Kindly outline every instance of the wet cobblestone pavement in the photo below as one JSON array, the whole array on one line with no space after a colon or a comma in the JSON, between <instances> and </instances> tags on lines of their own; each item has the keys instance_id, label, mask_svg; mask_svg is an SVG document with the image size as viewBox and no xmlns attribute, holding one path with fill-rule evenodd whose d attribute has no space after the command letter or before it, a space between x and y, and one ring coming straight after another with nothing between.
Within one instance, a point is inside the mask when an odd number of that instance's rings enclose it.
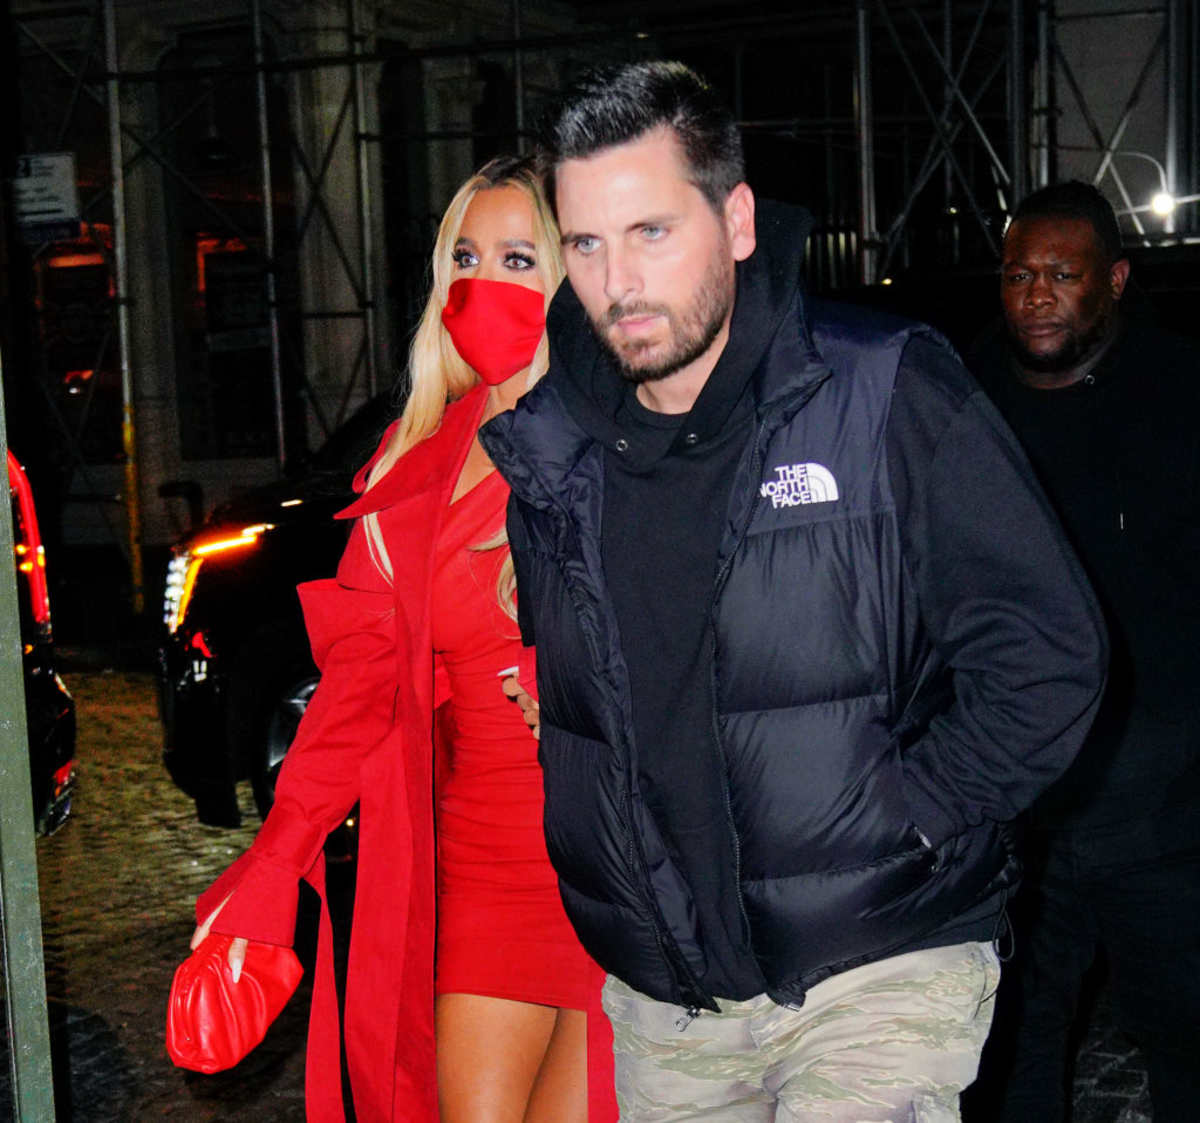
<instances>
[{"instance_id":1,"label":"wet cobblestone pavement","mask_svg":"<svg viewBox=\"0 0 1200 1123\"><path fill-rule=\"evenodd\" d=\"M281 1123L303 1119L303 1039L309 991L305 982L259 1048L234 1071L209 1077L174 1069L163 1047L165 1001L174 967L186 955L194 898L251 841L257 824L248 790L241 792L245 825L236 831L202 826L196 821L191 801L173 787L160 763L161 738L151 674L82 667L64 674L78 704L80 781L72 818L62 831L37 845L59 1120L98 1123L157 1120ZM1136 1051L1113 1027L1111 1010L1102 994L1077 1066L1074 1123L1150 1123L1145 1073ZM0 1078L0 1115L12 1114L6 1056Z\"/></svg>"},{"instance_id":2,"label":"wet cobblestone pavement","mask_svg":"<svg viewBox=\"0 0 1200 1123\"><path fill-rule=\"evenodd\" d=\"M305 982L261 1046L234 1071L209 1077L173 1067L163 1045L166 998L174 968L187 953L195 897L251 842L257 823L247 791L245 825L237 830L204 827L196 821L191 801L171 785L161 764L161 734L150 673L67 670L64 677L77 700L79 783L71 818L61 832L36 844L58 1119L94 1123L163 1119L274 1122L303 1120L303 1043L308 997Z\"/></svg>"}]
</instances>

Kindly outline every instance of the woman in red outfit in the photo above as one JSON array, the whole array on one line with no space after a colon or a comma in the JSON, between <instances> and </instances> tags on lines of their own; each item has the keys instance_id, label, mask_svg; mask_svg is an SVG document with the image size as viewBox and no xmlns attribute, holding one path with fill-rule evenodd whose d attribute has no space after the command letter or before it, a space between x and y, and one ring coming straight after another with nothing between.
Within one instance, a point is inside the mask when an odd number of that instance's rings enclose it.
<instances>
[{"instance_id":1,"label":"woman in red outfit","mask_svg":"<svg viewBox=\"0 0 1200 1123\"><path fill-rule=\"evenodd\" d=\"M209 929L235 936L229 960L237 975L248 938L290 945L300 877L323 893L322 841L357 799L360 803L359 871L345 998L345 1046L357 1119L449 1123L567 1123L588 1120L587 1009L597 1010L599 971L582 951L563 912L541 831L542 788L534 741L517 708L502 695L501 678L522 660L514 613L514 581L503 530L508 489L475 438L479 426L512 404L546 368L545 307L562 276L557 233L538 181L526 162L503 158L491 162L459 190L441 223L433 259L433 289L411 350L412 395L355 485L363 495L339 516L357 518L336 578L300 586L308 630L322 678L279 777L275 805L251 849L199 900L193 948ZM342 1119L336 1007L326 911L323 907L310 1034L306 1100L309 1120ZM605 1063L597 1049L593 1062L591 1121L614 1117Z\"/></svg>"}]
</instances>

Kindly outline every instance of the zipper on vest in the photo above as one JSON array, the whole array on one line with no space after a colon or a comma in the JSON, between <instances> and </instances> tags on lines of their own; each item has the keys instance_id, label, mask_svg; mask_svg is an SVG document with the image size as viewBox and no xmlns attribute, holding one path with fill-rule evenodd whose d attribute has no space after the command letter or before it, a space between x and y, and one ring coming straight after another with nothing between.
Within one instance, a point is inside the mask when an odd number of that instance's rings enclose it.
<instances>
[{"instance_id":1,"label":"zipper on vest","mask_svg":"<svg viewBox=\"0 0 1200 1123\"><path fill-rule=\"evenodd\" d=\"M700 1008L695 1006L688 1006L680 1017L675 1020L675 1028L681 1033L687 1030L690 1025L702 1012Z\"/></svg>"},{"instance_id":2,"label":"zipper on vest","mask_svg":"<svg viewBox=\"0 0 1200 1123\"><path fill-rule=\"evenodd\" d=\"M707 1001L715 1007L715 1001L700 985L674 941L659 923L658 901L647 872L647 864L637 844L633 812L633 789L635 770L632 742L627 742L626 749L628 772L625 790L625 823L627 831L627 859L631 870L637 874L645 895L652 931L664 963L671 973L677 996L677 1004L685 1007L686 1013L676 1023L681 1032L701 1012L695 1000ZM680 980L681 974L689 992L686 998Z\"/></svg>"},{"instance_id":3,"label":"zipper on vest","mask_svg":"<svg viewBox=\"0 0 1200 1123\"><path fill-rule=\"evenodd\" d=\"M714 583L713 596L709 608L709 620L713 635L713 655L710 671L710 707L714 742L720 755L723 770L722 787L728 828L732 840L738 905L747 941L751 940L751 928L741 889L741 852L740 839L735 825L728 779L728 763L718 721L718 704L716 680L717 643L716 608L720 593L731 569L734 556L744 539L759 500L757 492L752 492L739 528ZM762 455L762 439L766 429L766 419L757 426L750 462L750 479L755 482L759 479L764 459Z\"/></svg>"},{"instance_id":4,"label":"zipper on vest","mask_svg":"<svg viewBox=\"0 0 1200 1123\"><path fill-rule=\"evenodd\" d=\"M670 974L677 998L674 1004L699 1012L701 1004L717 1010L716 1001L698 982L670 933L660 921L658 901L648 871L648 864L638 844L633 807L636 776L635 745L631 734L632 718L628 723L620 722L625 735L622 740L626 761L626 773L623 794L623 828L625 832L626 858L631 877L641 888L653 935L663 962ZM599 646L588 642L586 629L582 629L597 677L608 685L617 711L624 716L626 712L625 699L601 668L604 655ZM580 538L574 519L564 513L563 522L571 538L569 555L581 557ZM611 630L613 636L618 635L614 618ZM569 589L570 583L564 576L564 583ZM596 595L597 604L603 599Z\"/></svg>"}]
</instances>

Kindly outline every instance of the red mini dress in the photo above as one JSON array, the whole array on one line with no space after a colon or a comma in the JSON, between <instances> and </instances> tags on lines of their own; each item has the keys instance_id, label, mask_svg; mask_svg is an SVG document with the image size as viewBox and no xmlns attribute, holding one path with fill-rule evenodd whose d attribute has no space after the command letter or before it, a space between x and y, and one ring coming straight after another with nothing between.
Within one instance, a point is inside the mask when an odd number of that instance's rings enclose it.
<instances>
[{"instance_id":1,"label":"red mini dress","mask_svg":"<svg viewBox=\"0 0 1200 1123\"><path fill-rule=\"evenodd\" d=\"M543 785L536 744L516 705L501 693L501 672L516 666L522 649L516 623L499 606L496 582L508 548L477 549L502 529L509 488L499 473L493 472L451 504L435 547L431 618L434 649L448 672L451 696L436 773L437 904L436 993L468 993L578 1009L588 1007L590 963L566 917L543 837Z\"/></svg>"}]
</instances>

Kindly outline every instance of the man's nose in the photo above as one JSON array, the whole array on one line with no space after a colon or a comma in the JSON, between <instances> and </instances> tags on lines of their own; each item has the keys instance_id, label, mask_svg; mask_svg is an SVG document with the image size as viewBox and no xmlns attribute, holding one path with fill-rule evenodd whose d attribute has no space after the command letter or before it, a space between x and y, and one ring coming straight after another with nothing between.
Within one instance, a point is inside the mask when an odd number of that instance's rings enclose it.
<instances>
[{"instance_id":1,"label":"man's nose","mask_svg":"<svg viewBox=\"0 0 1200 1123\"><path fill-rule=\"evenodd\" d=\"M607 252L605 266L605 294L610 301L619 303L640 291L640 277L633 261L621 248L611 248Z\"/></svg>"},{"instance_id":2,"label":"man's nose","mask_svg":"<svg viewBox=\"0 0 1200 1123\"><path fill-rule=\"evenodd\" d=\"M1025 299L1026 304L1033 306L1042 306L1052 303L1054 299L1054 293L1053 288L1046 277L1041 275L1034 275L1027 288Z\"/></svg>"}]
</instances>

